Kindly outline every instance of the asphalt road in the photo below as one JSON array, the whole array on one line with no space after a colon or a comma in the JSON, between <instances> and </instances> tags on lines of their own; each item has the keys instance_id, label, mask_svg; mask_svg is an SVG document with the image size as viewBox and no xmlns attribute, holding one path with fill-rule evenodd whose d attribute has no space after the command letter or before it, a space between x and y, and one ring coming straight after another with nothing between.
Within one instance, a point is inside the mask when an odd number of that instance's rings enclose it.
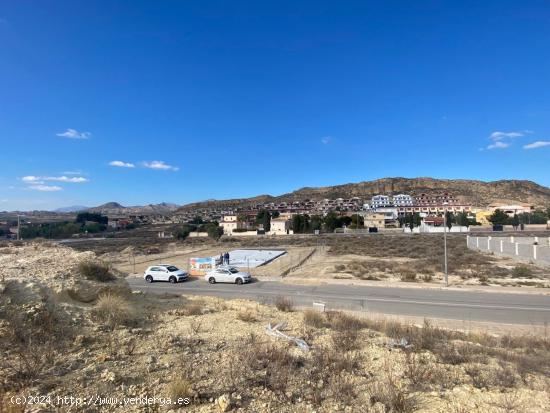
<instances>
[{"instance_id":1,"label":"asphalt road","mask_svg":"<svg viewBox=\"0 0 550 413\"><path fill-rule=\"evenodd\" d=\"M463 291L413 288L358 286L353 285L296 285L272 281L255 281L246 285L222 284L211 285L201 279L194 279L178 284L159 282L148 284L141 278L128 277L128 281L133 290L152 293L173 293L194 295L213 296L230 299L243 298L254 300L264 303L272 303L277 296L291 297L296 306L311 306L314 301L324 302L328 309L343 309L395 315L402 315L432 318L454 319L462 321L476 321L515 324L536 325L550 323L550 295Z\"/></svg>"}]
</instances>

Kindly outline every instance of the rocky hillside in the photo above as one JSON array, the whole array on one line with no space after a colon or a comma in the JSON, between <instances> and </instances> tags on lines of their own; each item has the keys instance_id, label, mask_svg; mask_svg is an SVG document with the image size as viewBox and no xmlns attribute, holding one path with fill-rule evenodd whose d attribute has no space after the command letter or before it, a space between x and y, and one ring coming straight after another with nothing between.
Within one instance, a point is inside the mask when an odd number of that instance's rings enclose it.
<instances>
[{"instance_id":1,"label":"rocky hillside","mask_svg":"<svg viewBox=\"0 0 550 413\"><path fill-rule=\"evenodd\" d=\"M320 187L305 187L290 193L274 197L266 195L245 199L213 200L186 205L179 210L186 211L192 209L213 207L228 208L264 202L300 201L308 199L315 200L327 198L339 198L359 197L367 199L377 194L392 194L405 193L415 196L423 193L435 195L444 192L448 192L475 206L483 207L495 202L517 202L528 203L540 207L550 207L550 188L525 180L504 180L488 182L475 180L452 180L428 178L406 178L396 177L334 186Z\"/></svg>"},{"instance_id":2,"label":"rocky hillside","mask_svg":"<svg viewBox=\"0 0 550 413\"><path fill-rule=\"evenodd\" d=\"M154 214L163 215L170 214L179 208L179 206L175 204L167 203L152 204L140 206L130 206L126 207L116 202L110 202L99 206L87 209L88 212L92 212L99 213L110 216L134 214L141 215L139 214L148 215Z\"/></svg>"}]
</instances>

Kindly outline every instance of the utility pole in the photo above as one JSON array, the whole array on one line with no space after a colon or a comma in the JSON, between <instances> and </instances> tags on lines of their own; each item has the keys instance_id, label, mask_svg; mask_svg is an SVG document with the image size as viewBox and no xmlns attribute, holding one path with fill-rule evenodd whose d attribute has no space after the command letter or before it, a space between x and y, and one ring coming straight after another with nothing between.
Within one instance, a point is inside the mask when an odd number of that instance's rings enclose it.
<instances>
[{"instance_id":1,"label":"utility pole","mask_svg":"<svg viewBox=\"0 0 550 413\"><path fill-rule=\"evenodd\" d=\"M444 212L444 272L445 286L448 287L448 272L447 253L447 221L446 223L447 217L447 210L445 205ZM444 205L448 204L445 201Z\"/></svg>"}]
</instances>

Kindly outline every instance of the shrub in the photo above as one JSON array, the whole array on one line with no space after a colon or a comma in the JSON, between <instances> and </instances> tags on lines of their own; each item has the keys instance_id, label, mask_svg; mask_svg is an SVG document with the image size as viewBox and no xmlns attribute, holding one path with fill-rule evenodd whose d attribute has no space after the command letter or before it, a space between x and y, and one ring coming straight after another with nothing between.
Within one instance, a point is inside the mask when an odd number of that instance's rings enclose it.
<instances>
[{"instance_id":1,"label":"shrub","mask_svg":"<svg viewBox=\"0 0 550 413\"><path fill-rule=\"evenodd\" d=\"M411 413L418 410L420 402L417 396L411 392L408 391L405 386L397 382L397 381L391 374L387 373L384 380L372 384L369 392L370 394L370 400L372 404L379 402L383 404L387 409L384 411L399 413Z\"/></svg>"},{"instance_id":2,"label":"shrub","mask_svg":"<svg viewBox=\"0 0 550 413\"><path fill-rule=\"evenodd\" d=\"M186 239L189 235L190 233L190 229L189 227L184 225L184 226L179 227L175 230L174 235L176 239L182 241Z\"/></svg>"},{"instance_id":3,"label":"shrub","mask_svg":"<svg viewBox=\"0 0 550 413\"><path fill-rule=\"evenodd\" d=\"M434 366L426 356L422 354L415 354L408 351L405 356L405 362L403 376L409 380L413 388L419 388L431 381L433 374Z\"/></svg>"},{"instance_id":4,"label":"shrub","mask_svg":"<svg viewBox=\"0 0 550 413\"><path fill-rule=\"evenodd\" d=\"M533 272L532 269L527 266L523 265L517 265L512 271L512 275L513 277L522 278L529 278L533 276Z\"/></svg>"},{"instance_id":5,"label":"shrub","mask_svg":"<svg viewBox=\"0 0 550 413\"><path fill-rule=\"evenodd\" d=\"M208 237L217 241L223 234L223 228L214 223L210 223L205 226Z\"/></svg>"},{"instance_id":6,"label":"shrub","mask_svg":"<svg viewBox=\"0 0 550 413\"><path fill-rule=\"evenodd\" d=\"M193 391L192 387L191 382L187 377L183 376L176 376L171 379L167 387L167 394L172 400L176 400L179 398L189 398L193 396Z\"/></svg>"},{"instance_id":7,"label":"shrub","mask_svg":"<svg viewBox=\"0 0 550 413\"><path fill-rule=\"evenodd\" d=\"M339 331L334 333L331 337L334 347L339 351L343 351L345 352L358 349L359 347L359 335L357 330L348 330L344 331Z\"/></svg>"},{"instance_id":8,"label":"shrub","mask_svg":"<svg viewBox=\"0 0 550 413\"><path fill-rule=\"evenodd\" d=\"M104 262L98 261L85 261L78 264L78 271L85 279L92 280L102 282L107 282L112 281L115 279L114 275L110 272L110 268L108 264Z\"/></svg>"},{"instance_id":9,"label":"shrub","mask_svg":"<svg viewBox=\"0 0 550 413\"><path fill-rule=\"evenodd\" d=\"M328 322L333 329L340 331L344 331L357 330L362 329L366 327L366 322L358 318L339 311L332 311L326 313L327 319Z\"/></svg>"},{"instance_id":10,"label":"shrub","mask_svg":"<svg viewBox=\"0 0 550 413\"><path fill-rule=\"evenodd\" d=\"M408 282L413 282L417 281L417 275L415 271L408 269L400 269L399 272L401 281Z\"/></svg>"},{"instance_id":11,"label":"shrub","mask_svg":"<svg viewBox=\"0 0 550 413\"><path fill-rule=\"evenodd\" d=\"M357 387L350 378L342 375L336 375L331 377L329 381L328 392L333 399L342 403L345 405L349 405L356 399L357 395Z\"/></svg>"},{"instance_id":12,"label":"shrub","mask_svg":"<svg viewBox=\"0 0 550 413\"><path fill-rule=\"evenodd\" d=\"M280 311L286 312L290 312L293 311L294 306L292 301L289 297L278 296L275 300L275 304L276 308Z\"/></svg>"},{"instance_id":13,"label":"shrub","mask_svg":"<svg viewBox=\"0 0 550 413\"><path fill-rule=\"evenodd\" d=\"M132 312L129 303L122 297L118 295L109 293L100 295L93 310L93 315L99 320L103 322L112 329L114 329L121 324L129 324L132 320Z\"/></svg>"},{"instance_id":14,"label":"shrub","mask_svg":"<svg viewBox=\"0 0 550 413\"><path fill-rule=\"evenodd\" d=\"M201 315L202 315L203 306L200 303L196 302L192 302L185 306L184 310L184 314L188 316Z\"/></svg>"},{"instance_id":15,"label":"shrub","mask_svg":"<svg viewBox=\"0 0 550 413\"><path fill-rule=\"evenodd\" d=\"M427 274L423 274L421 278L423 280L421 281L427 282L431 282L433 279L433 275L428 273Z\"/></svg>"},{"instance_id":16,"label":"shrub","mask_svg":"<svg viewBox=\"0 0 550 413\"><path fill-rule=\"evenodd\" d=\"M253 384L260 385L282 395L287 390L292 377L298 374L298 370L303 363L285 349L275 345L263 344L255 345L250 347L246 354L240 352L243 375L249 379Z\"/></svg>"},{"instance_id":17,"label":"shrub","mask_svg":"<svg viewBox=\"0 0 550 413\"><path fill-rule=\"evenodd\" d=\"M319 312L314 310L306 310L304 313L304 323L307 325L317 328L321 328L325 326L325 318L322 313Z\"/></svg>"},{"instance_id":18,"label":"shrub","mask_svg":"<svg viewBox=\"0 0 550 413\"><path fill-rule=\"evenodd\" d=\"M245 322L256 322L257 320L253 313L250 311L246 311L242 310L237 314L237 318L242 321Z\"/></svg>"}]
</instances>

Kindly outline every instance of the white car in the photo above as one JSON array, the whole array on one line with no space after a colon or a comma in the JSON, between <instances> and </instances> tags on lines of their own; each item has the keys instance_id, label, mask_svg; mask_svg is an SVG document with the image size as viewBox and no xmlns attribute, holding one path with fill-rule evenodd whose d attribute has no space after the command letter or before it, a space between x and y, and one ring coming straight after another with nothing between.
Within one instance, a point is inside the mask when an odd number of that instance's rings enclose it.
<instances>
[{"instance_id":1,"label":"white car","mask_svg":"<svg viewBox=\"0 0 550 413\"><path fill-rule=\"evenodd\" d=\"M149 283L156 281L168 281L171 283L175 283L184 281L188 279L188 273L185 271L180 269L173 265L169 264L160 264L148 267L144 274L144 279Z\"/></svg>"},{"instance_id":2,"label":"white car","mask_svg":"<svg viewBox=\"0 0 550 413\"><path fill-rule=\"evenodd\" d=\"M224 283L234 283L239 284L247 283L251 281L251 277L249 273L245 272L240 272L237 268L229 266L220 266L215 269L210 271L205 274L205 280L212 284L219 282Z\"/></svg>"}]
</instances>

